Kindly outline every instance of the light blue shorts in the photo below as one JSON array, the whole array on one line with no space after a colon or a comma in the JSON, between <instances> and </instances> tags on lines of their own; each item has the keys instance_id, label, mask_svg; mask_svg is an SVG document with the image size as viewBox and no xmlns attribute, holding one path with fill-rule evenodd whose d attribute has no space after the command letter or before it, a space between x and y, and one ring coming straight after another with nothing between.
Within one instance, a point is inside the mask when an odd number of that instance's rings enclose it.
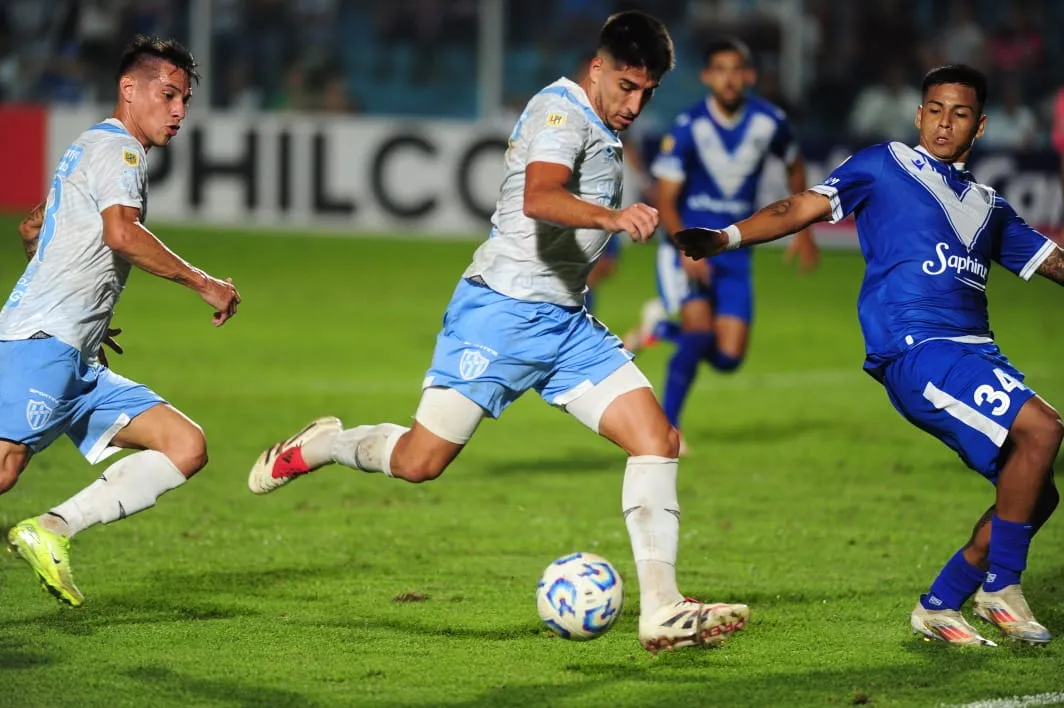
<instances>
[{"instance_id":1,"label":"light blue shorts","mask_svg":"<svg viewBox=\"0 0 1064 708\"><path fill-rule=\"evenodd\" d=\"M35 453L43 450L65 433L90 463L94 464L118 450L108 446L114 436L134 418L146 410L165 401L148 388L123 377L100 365L87 365L77 350L52 337L43 339L0 341L0 438L27 445Z\"/></svg>"},{"instance_id":2,"label":"light blue shorts","mask_svg":"<svg viewBox=\"0 0 1064 708\"><path fill-rule=\"evenodd\" d=\"M432 362L424 383L425 388L436 386L454 389L479 405L492 417L496 417L527 390L534 389L549 403L560 406L567 404L588 388L597 384L633 358L618 338L583 308L513 299L468 279L463 279L457 287L444 315Z\"/></svg>"}]
</instances>

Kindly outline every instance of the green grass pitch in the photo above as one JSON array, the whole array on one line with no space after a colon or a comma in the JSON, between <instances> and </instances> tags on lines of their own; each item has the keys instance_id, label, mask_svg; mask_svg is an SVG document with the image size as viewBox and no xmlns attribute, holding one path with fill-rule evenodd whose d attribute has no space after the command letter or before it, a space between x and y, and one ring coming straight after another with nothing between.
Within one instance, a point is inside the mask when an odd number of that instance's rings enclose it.
<instances>
[{"instance_id":1,"label":"green grass pitch","mask_svg":"<svg viewBox=\"0 0 1064 708\"><path fill-rule=\"evenodd\" d=\"M245 475L261 449L319 415L336 414L349 424L410 420L443 309L476 243L392 238L343 239L157 228L174 249L215 275L233 277L245 300L237 318L221 329L211 327L209 309L183 288L135 272L116 315L127 354L111 359L116 370L157 390L206 428L211 462L199 476L136 518L86 531L73 543L72 562L87 605L76 611L60 609L15 558L0 559L0 706L609 706L830 706L834 705L935 706L1062 690L1064 651L1060 645L963 650L913 639L907 624L911 606L992 499L992 489L941 444L901 420L878 385L860 371L862 349L854 305L863 265L855 253L826 253L819 273L802 278L782 264L778 249L756 254L757 318L748 362L729 378L704 369L688 405L685 428L693 454L681 464L680 589L699 598L748 602L753 610L751 625L721 649L649 656L637 645L635 575L619 504L624 455L530 393L496 422L486 422L461 458L435 483L417 486L332 466L265 498L248 492ZM617 566L631 588L624 614L612 631L593 643L571 643L550 636L535 616L534 587L546 563L575 549L601 553ZM1064 406L1059 290L1046 281L1024 284L998 267L990 289L992 321L1001 347L1048 401ZM97 475L63 439L39 457L0 504L4 527L70 497ZM1034 543L1025 588L1038 617L1057 635L1064 635L1064 523L1054 518ZM619 333L635 323L639 306L653 291L653 248L627 248L619 272L600 292L600 316ZM0 220L0 277L8 288L23 266L13 219ZM660 345L637 360L659 385L670 348Z\"/></svg>"}]
</instances>

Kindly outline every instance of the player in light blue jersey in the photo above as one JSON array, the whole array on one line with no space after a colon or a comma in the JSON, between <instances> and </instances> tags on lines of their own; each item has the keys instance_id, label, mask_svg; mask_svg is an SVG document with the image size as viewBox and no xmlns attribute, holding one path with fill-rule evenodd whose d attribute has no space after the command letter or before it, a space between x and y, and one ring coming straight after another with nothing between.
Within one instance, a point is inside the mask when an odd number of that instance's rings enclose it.
<instances>
[{"instance_id":1,"label":"player in light blue jersey","mask_svg":"<svg viewBox=\"0 0 1064 708\"><path fill-rule=\"evenodd\" d=\"M689 227L721 228L753 213L765 161L774 156L786 164L790 190L797 192L806 189L804 163L790 122L779 108L747 90L754 80L752 58L746 45L737 39L725 37L709 43L701 76L710 94L677 117L674 127L664 138L651 170L658 181L657 202L663 227L670 235ZM659 297L668 315L680 317L680 333L674 336L677 348L668 365L662 405L671 423L679 429L681 412L702 361L723 373L735 372L745 358L754 308L751 253L749 249L722 254L707 261L696 261L683 255L668 238L659 242L657 276ZM816 267L817 251L809 230L802 230L785 254L797 253L804 270ZM645 322L640 338L625 337L629 347L652 334L653 321Z\"/></svg>"},{"instance_id":2,"label":"player in light blue jersey","mask_svg":"<svg viewBox=\"0 0 1064 708\"><path fill-rule=\"evenodd\" d=\"M92 485L42 515L17 523L7 535L12 549L31 566L46 589L64 603L79 607L85 599L74 583L70 568L69 539L91 525L118 520L153 506L159 496L180 485L207 463L203 430L152 391L109 370L100 343L107 342L118 351L109 328L115 306L132 266L191 288L216 310L213 323L220 326L236 313L239 296L230 282L213 278L177 257L143 225L147 196L147 150L170 143L185 117L197 66L190 53L176 41L136 37L119 60L117 103L112 117L89 128L67 148L57 168L46 203L39 205L19 226L29 263L0 312L0 494L11 489L32 458L65 433L92 465L123 448L138 450L110 465Z\"/></svg>"},{"instance_id":3,"label":"player in light blue jersey","mask_svg":"<svg viewBox=\"0 0 1064 708\"><path fill-rule=\"evenodd\" d=\"M976 181L964 166L972 145L985 129L986 78L976 70L959 64L931 70L923 80L923 102L915 114L921 142L914 148L898 143L879 144L854 154L818 186L774 204L723 230L685 230L676 235L686 253L698 259L743 246L766 242L826 220L834 222L854 213L861 247L867 265L857 307L866 345L865 370L884 386L892 403L905 418L953 448L967 465L996 485L996 500L977 522L968 543L949 560L911 614L912 630L924 636L957 644L992 645L960 613L962 605L974 594L974 612L1012 638L1031 643L1048 643L1051 634L1033 617L1020 587L1032 538L1059 504L1052 468L1064 434L1059 414L1032 390L992 340L985 291L992 261L1026 280L1037 274L1064 285L1064 251L1025 223L1001 195Z\"/></svg>"},{"instance_id":4,"label":"player in light blue jersey","mask_svg":"<svg viewBox=\"0 0 1064 708\"><path fill-rule=\"evenodd\" d=\"M413 482L435 480L462 451L484 417L497 418L517 398L530 389L628 453L621 497L622 509L632 544L640 590L639 640L650 651L691 646L714 646L745 625L749 613L746 605L709 604L687 599L677 589L675 570L679 532L679 507L676 487L678 438L654 396L649 383L614 336L582 307L587 276L612 234L623 232L644 243L658 226L657 211L641 202L621 209L622 145L618 134L636 119L673 63L672 42L665 27L653 17L633 10L609 17L600 34L596 55L583 82L559 79L531 99L515 125L505 157L505 173L489 238L477 248L448 305L412 427L370 424L344 430L336 418L322 418L262 453L251 470L249 488L263 494L330 462Z\"/></svg>"}]
</instances>

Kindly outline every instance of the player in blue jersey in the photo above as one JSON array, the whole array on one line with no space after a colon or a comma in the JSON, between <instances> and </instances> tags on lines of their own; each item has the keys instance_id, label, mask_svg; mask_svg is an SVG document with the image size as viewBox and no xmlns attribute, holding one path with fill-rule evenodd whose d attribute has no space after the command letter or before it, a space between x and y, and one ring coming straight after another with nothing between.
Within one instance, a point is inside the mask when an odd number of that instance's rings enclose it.
<instances>
[{"instance_id":1,"label":"player in blue jersey","mask_svg":"<svg viewBox=\"0 0 1064 708\"><path fill-rule=\"evenodd\" d=\"M677 117L674 127L662 140L660 151L650 170L657 179L657 202L663 227L670 235L689 227L721 228L753 213L765 161L772 155L784 161L787 168L789 189L796 192L806 189L804 163L791 125L780 108L747 91L754 78L751 56L745 44L735 38L722 38L709 44L701 77L710 94ZM662 405L670 422L679 429L681 412L700 365L704 361L720 372L735 372L745 357L754 308L750 250L733 251L699 262L683 255L668 238L660 240L657 271L659 298L668 314L680 317L680 331L676 339L676 350L668 365ZM800 231L786 255L797 253L804 268L809 269L816 265L817 252L809 230Z\"/></svg>"},{"instance_id":2,"label":"player in blue jersey","mask_svg":"<svg viewBox=\"0 0 1064 708\"><path fill-rule=\"evenodd\" d=\"M986 79L979 71L961 64L933 69L923 80L923 101L915 116L921 140L915 149L897 142L876 145L858 152L838 167L822 184L762 209L752 217L720 230L691 229L676 234L679 244L690 257L701 258L782 237L822 220L837 221L854 213L862 252L867 265L857 307L866 345L865 370L884 386L893 405L910 422L940 439L996 487L995 502L976 523L969 541L950 559L911 613L911 628L921 635L957 644L992 645L961 615L961 606L974 595L974 614L998 627L1008 637L1032 643L1048 643L1051 634L1035 620L1020 588L1032 537L1052 514L1059 500L1052 467L1064 434L1059 414L1027 386L1022 375L997 348L990 328L985 290L992 261L1026 280L1037 274L1064 285L1064 251L1026 224L997 192L975 181L964 165L973 144L985 129Z\"/></svg>"},{"instance_id":3,"label":"player in blue jersey","mask_svg":"<svg viewBox=\"0 0 1064 708\"><path fill-rule=\"evenodd\" d=\"M673 63L672 42L664 25L648 15L636 11L616 13L604 25L587 75L579 84L563 77L531 98L513 130L504 159L505 172L489 238L477 248L448 305L412 427L384 423L343 429L337 418L323 418L263 452L250 470L249 488L265 494L332 462L417 483L438 478L469 442L484 416L494 418L530 389L595 432L614 442L628 454L621 491L621 505L635 560L640 595L639 640L647 650L716 646L745 625L750 610L743 604L704 603L684 597L677 588L676 566L679 532L677 433L666 419L647 381L618 339L584 310L584 294L588 274L613 234L623 232L644 243L659 224L656 210L642 202L621 209L623 154L619 134L636 119Z\"/></svg>"},{"instance_id":4,"label":"player in blue jersey","mask_svg":"<svg viewBox=\"0 0 1064 708\"><path fill-rule=\"evenodd\" d=\"M39 205L19 226L29 263L0 312L0 494L11 489L34 456L65 434L92 465L123 449L137 450L108 466L94 483L44 514L18 522L7 534L12 549L30 565L46 589L67 605L81 606L85 598L74 583L70 568L69 545L71 537L96 524L117 521L154 505L159 496L179 486L206 464L206 445L202 429L152 391L109 370L100 344L115 346L108 327L132 266L188 287L215 309L214 325L221 325L236 313L240 297L230 282L213 278L175 255L143 225L147 206L147 150L169 144L185 118L197 67L190 53L176 41L137 36L119 60L117 102L112 116L77 136L59 161L46 203Z\"/></svg>"}]
</instances>

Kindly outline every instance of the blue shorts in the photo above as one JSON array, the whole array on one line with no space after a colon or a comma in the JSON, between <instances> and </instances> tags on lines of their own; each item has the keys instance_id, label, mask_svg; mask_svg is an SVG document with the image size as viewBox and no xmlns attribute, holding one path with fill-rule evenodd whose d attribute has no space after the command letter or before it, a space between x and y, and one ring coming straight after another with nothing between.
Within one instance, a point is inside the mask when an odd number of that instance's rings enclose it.
<instances>
[{"instance_id":1,"label":"blue shorts","mask_svg":"<svg viewBox=\"0 0 1064 708\"><path fill-rule=\"evenodd\" d=\"M753 319L754 296L749 254L730 252L710 259L711 272L708 286L691 280L681 266L680 253L671 243L663 240L659 246L657 257L657 280L659 297L670 315L676 315L687 302L697 299L707 299L712 306L714 315L735 317L749 325Z\"/></svg>"},{"instance_id":2,"label":"blue shorts","mask_svg":"<svg viewBox=\"0 0 1064 708\"><path fill-rule=\"evenodd\" d=\"M482 407L492 417L497 418L503 410L529 389L535 389L544 400L554 405L566 405L588 388L597 384L633 358L615 335L582 308L513 299L466 278L458 284L444 316L432 362L424 383L425 388L435 386L455 389Z\"/></svg>"},{"instance_id":3,"label":"blue shorts","mask_svg":"<svg viewBox=\"0 0 1064 708\"><path fill-rule=\"evenodd\" d=\"M1036 393L1023 384L1024 375L1012 366L994 343L971 344L945 340L931 340L919 344L887 365L883 372L883 383L895 408L913 424L938 438L958 453L967 465L995 484L1005 457L1002 450L1010 429L1020 409Z\"/></svg>"},{"instance_id":4,"label":"blue shorts","mask_svg":"<svg viewBox=\"0 0 1064 708\"><path fill-rule=\"evenodd\" d=\"M77 350L54 338L0 341L0 439L26 444L33 452L41 452L65 432L89 462L95 464L118 450L108 446L113 437L137 415L165 401L147 387L133 382L100 365L87 365Z\"/></svg>"}]
</instances>

